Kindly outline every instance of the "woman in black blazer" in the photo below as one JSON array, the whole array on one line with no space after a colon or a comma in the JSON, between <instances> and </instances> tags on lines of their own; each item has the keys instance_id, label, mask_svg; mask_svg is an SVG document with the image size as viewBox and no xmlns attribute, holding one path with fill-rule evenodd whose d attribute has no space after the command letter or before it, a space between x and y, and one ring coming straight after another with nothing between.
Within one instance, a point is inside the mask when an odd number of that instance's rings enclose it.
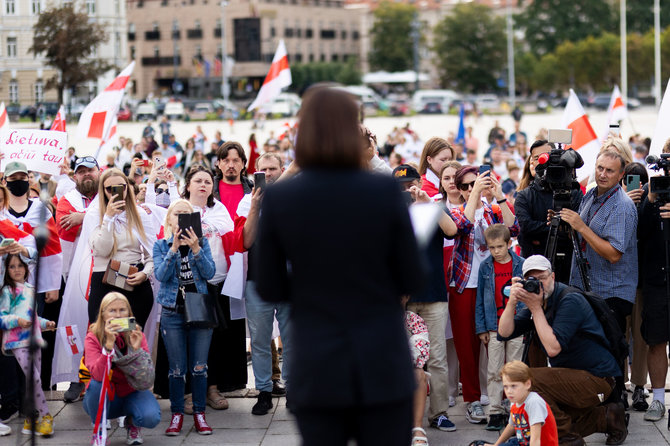
<instances>
[{"instance_id":1,"label":"woman in black blazer","mask_svg":"<svg viewBox=\"0 0 670 446\"><path fill-rule=\"evenodd\" d=\"M293 342L288 400L297 420L305 445L344 445L353 437L359 445L408 445L411 440L412 416L412 393L415 385L400 301L400 296L418 291L422 278L419 256L407 209L395 179L365 172L364 150L369 144L359 130L357 105L348 93L318 85L306 93L301 110L295 161L302 171L296 178L270 186L263 199L256 260L258 291L266 301L290 301L292 305Z\"/></svg>"}]
</instances>

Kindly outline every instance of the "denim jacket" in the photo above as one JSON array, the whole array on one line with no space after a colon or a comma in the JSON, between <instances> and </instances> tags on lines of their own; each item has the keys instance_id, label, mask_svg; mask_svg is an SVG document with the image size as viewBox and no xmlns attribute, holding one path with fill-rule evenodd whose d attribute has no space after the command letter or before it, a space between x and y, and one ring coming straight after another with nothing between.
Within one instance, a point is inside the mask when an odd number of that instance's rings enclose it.
<instances>
[{"instance_id":1,"label":"denim jacket","mask_svg":"<svg viewBox=\"0 0 670 446\"><path fill-rule=\"evenodd\" d=\"M176 253L170 249L172 245L173 237L168 240L162 239L157 241L154 245L153 251L154 261L154 272L156 279L161 283L157 299L158 303L167 308L174 308L176 303L176 298L179 286L179 273L181 266L181 256L178 249ZM210 247L207 239L203 237L201 241L201 248L196 256L190 250L188 254L189 261L197 291L204 294L208 293L207 285L207 281L213 277L215 272L215 265L212 256Z\"/></svg>"},{"instance_id":2,"label":"denim jacket","mask_svg":"<svg viewBox=\"0 0 670 446\"><path fill-rule=\"evenodd\" d=\"M490 256L481 263L479 271L475 313L475 332L478 334L486 332L498 330L497 309L495 299L495 281L494 262L493 257ZM523 277L522 270L522 266L525 259L519 256L511 250L509 250L512 259L513 277ZM517 312L526 305L519 302L516 309Z\"/></svg>"}]
</instances>

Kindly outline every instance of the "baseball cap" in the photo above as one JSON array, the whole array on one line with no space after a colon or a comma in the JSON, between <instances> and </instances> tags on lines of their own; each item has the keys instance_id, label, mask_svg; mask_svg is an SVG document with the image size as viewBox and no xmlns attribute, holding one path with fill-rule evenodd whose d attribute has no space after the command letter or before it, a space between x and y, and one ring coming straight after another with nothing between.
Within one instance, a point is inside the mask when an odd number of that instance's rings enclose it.
<instances>
[{"instance_id":1,"label":"baseball cap","mask_svg":"<svg viewBox=\"0 0 670 446\"><path fill-rule=\"evenodd\" d=\"M25 164L20 162L11 162L6 165L4 174L6 178L16 173L23 173L28 174L28 170Z\"/></svg>"},{"instance_id":2,"label":"baseball cap","mask_svg":"<svg viewBox=\"0 0 670 446\"><path fill-rule=\"evenodd\" d=\"M532 255L525 260L522 267L522 272L524 276L530 271L552 271L552 266L548 259L541 255Z\"/></svg>"},{"instance_id":3,"label":"baseball cap","mask_svg":"<svg viewBox=\"0 0 670 446\"><path fill-rule=\"evenodd\" d=\"M407 164L403 164L396 167L392 172L393 176L397 180L401 182L408 182L422 179L418 172L415 168Z\"/></svg>"},{"instance_id":4,"label":"baseball cap","mask_svg":"<svg viewBox=\"0 0 670 446\"><path fill-rule=\"evenodd\" d=\"M95 157L91 156L84 156L86 157L77 158L75 162L74 172L75 171L81 166L87 167L90 168L99 167L99 166Z\"/></svg>"}]
</instances>

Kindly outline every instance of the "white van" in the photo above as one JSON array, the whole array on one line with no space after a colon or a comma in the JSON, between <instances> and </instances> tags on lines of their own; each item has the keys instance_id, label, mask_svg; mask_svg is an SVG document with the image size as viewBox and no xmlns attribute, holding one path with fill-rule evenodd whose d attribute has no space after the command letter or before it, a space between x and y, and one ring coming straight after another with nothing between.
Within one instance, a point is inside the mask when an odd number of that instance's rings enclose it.
<instances>
[{"instance_id":1,"label":"white van","mask_svg":"<svg viewBox=\"0 0 670 446\"><path fill-rule=\"evenodd\" d=\"M284 92L280 94L270 102L261 106L261 112L268 113L274 115L279 115L283 117L288 117L296 115L301 106L301 99L297 94Z\"/></svg>"},{"instance_id":2,"label":"white van","mask_svg":"<svg viewBox=\"0 0 670 446\"><path fill-rule=\"evenodd\" d=\"M163 114L165 116L170 120L183 120L185 115L185 111L183 103L179 102L168 102L165 107Z\"/></svg>"},{"instance_id":3,"label":"white van","mask_svg":"<svg viewBox=\"0 0 670 446\"><path fill-rule=\"evenodd\" d=\"M412 107L415 112L435 112L439 109L443 113L447 113L453 101L461 99L461 95L451 90L417 90L412 97Z\"/></svg>"}]
</instances>

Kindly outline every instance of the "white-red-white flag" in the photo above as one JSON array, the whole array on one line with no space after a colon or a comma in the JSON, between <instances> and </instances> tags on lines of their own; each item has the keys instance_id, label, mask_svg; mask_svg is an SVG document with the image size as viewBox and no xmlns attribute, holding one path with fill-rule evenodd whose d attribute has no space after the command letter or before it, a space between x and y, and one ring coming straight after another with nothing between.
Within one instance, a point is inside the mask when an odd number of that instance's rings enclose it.
<instances>
[{"instance_id":1,"label":"white-red-white flag","mask_svg":"<svg viewBox=\"0 0 670 446\"><path fill-rule=\"evenodd\" d=\"M108 129L108 133L104 136L98 149L95 156L101 166L107 164L106 155L111 152L114 146L118 146L119 140L117 132L117 115L115 114L112 119L112 121Z\"/></svg>"},{"instance_id":2,"label":"white-red-white flag","mask_svg":"<svg viewBox=\"0 0 670 446\"><path fill-rule=\"evenodd\" d=\"M248 112L257 108L269 102L281 93L281 89L292 84L292 80L286 48L284 41L280 40L269 71L260 89L256 98L248 108Z\"/></svg>"},{"instance_id":3,"label":"white-red-white flag","mask_svg":"<svg viewBox=\"0 0 670 446\"><path fill-rule=\"evenodd\" d=\"M135 62L131 62L105 89L88 104L82 113L77 128L77 137L82 139L91 138L103 140L108 136L121 104L125 88L128 82L134 67Z\"/></svg>"},{"instance_id":4,"label":"white-red-white flag","mask_svg":"<svg viewBox=\"0 0 670 446\"><path fill-rule=\"evenodd\" d=\"M584 166L577 170L577 178L580 182L586 179L595 172L595 162L600 148L600 144L596 134L591 125L582 105L574 91L570 88L570 95L564 111L562 127L572 130L572 144L565 149L572 147L580 154L584 162Z\"/></svg>"},{"instance_id":5,"label":"white-red-white flag","mask_svg":"<svg viewBox=\"0 0 670 446\"><path fill-rule=\"evenodd\" d=\"M9 121L8 114L6 110L4 102L0 102L0 132L4 129L9 127Z\"/></svg>"},{"instance_id":6,"label":"white-red-white flag","mask_svg":"<svg viewBox=\"0 0 670 446\"><path fill-rule=\"evenodd\" d=\"M650 154L653 155L659 156L662 152L663 147L668 139L670 139L670 127L668 124L670 117L670 80L669 80L660 106L654 133L652 139L650 150Z\"/></svg>"},{"instance_id":7,"label":"white-red-white flag","mask_svg":"<svg viewBox=\"0 0 670 446\"><path fill-rule=\"evenodd\" d=\"M618 86L616 84L613 90L608 108L607 117L607 127L605 130L602 140L604 141L609 136L610 130L610 125L618 124L628 117L627 108L623 100L621 92ZM616 136L620 137L620 131Z\"/></svg>"},{"instance_id":8,"label":"white-red-white flag","mask_svg":"<svg viewBox=\"0 0 670 446\"><path fill-rule=\"evenodd\" d=\"M54 131L59 131L66 132L66 119L65 110L63 105L61 105L52 123L50 130Z\"/></svg>"}]
</instances>

